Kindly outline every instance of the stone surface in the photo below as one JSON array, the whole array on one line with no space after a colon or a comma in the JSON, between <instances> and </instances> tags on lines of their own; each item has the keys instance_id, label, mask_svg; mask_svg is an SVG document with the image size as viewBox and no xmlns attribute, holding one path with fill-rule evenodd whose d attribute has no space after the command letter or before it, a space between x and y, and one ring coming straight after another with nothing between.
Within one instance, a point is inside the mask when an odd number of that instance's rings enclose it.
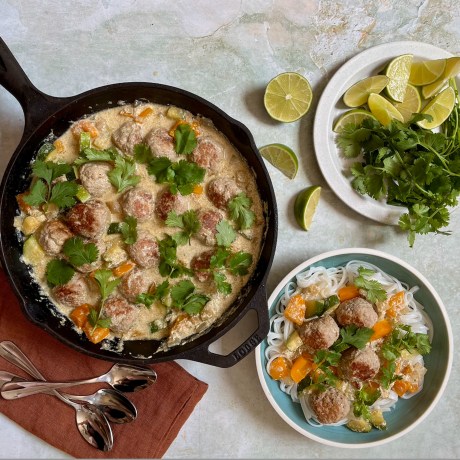
<instances>
[{"instance_id":1,"label":"stone surface","mask_svg":"<svg viewBox=\"0 0 460 460\"><path fill-rule=\"evenodd\" d=\"M428 42L460 56L460 3L452 0L427 1L415 0L322 1L318 0L199 0L193 2L182 0L121 0L117 2L78 0L72 2L0 0L0 33L33 83L43 92L56 96L68 96L105 84L127 81L157 82L180 87L204 97L246 125L252 132L258 147L273 142L286 143L298 153L300 164L298 176L292 182L268 164L278 203L280 227L276 255L268 283L268 292L297 264L321 252L352 246L380 249L404 259L424 274L438 291L450 315L457 350L459 346L460 272L459 268L460 214L458 209L452 213L451 236L432 235L417 238L415 248L409 249L404 235L395 228L378 224L361 216L343 204L326 183L317 165L312 140L313 119L319 96L334 72L348 59L363 50L385 42L408 40ZM261 389L252 354L231 369L220 369L193 362L179 362L193 374L210 384L208 391L166 454L166 458L393 458L460 457L459 425L460 371L454 359L454 368L444 396L429 417L406 436L381 448L345 450L325 446L302 436L287 425L270 406ZM313 86L315 98L310 113L298 122L286 125L273 122L266 114L262 102L264 87L271 78L282 71L297 71L306 76ZM0 417L0 458L62 458L67 457L21 429L4 417ZM0 86L0 175L4 170L22 134L23 117L20 105ZM323 191L311 230L307 233L299 229L292 213L294 197L298 191L311 184L321 184ZM249 319L213 346L215 350L229 350L249 335L255 318Z\"/></svg>"}]
</instances>

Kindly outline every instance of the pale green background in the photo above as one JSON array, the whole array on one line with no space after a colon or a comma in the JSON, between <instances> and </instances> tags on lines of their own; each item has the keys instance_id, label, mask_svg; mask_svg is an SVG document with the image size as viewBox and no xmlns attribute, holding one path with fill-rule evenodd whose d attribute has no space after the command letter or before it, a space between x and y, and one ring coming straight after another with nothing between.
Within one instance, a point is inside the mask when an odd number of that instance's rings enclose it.
<instances>
[{"instance_id":1,"label":"pale green background","mask_svg":"<svg viewBox=\"0 0 460 460\"><path fill-rule=\"evenodd\" d=\"M57 96L73 95L97 86L124 81L159 82L183 88L206 98L251 129L258 147L273 142L286 143L298 153L300 164L298 176L291 182L268 164L279 207L279 239L272 271L269 278L269 292L296 265L318 253L344 247L368 247L383 250L402 258L423 273L438 291L449 312L457 349L459 345L459 273L460 211L453 212L450 228L454 235L418 237L414 249L408 247L405 236L392 227L380 225L359 215L341 202L323 179L316 161L312 140L312 125L317 101L329 79L346 60L363 50L381 43L404 40L425 41L460 56L460 5L458 0L427 1L417 0L344 1L294 0L108 1L0 0L0 33L34 84L45 93ZM444 397L426 420L404 438L374 449L344 450L325 446L302 436L287 425L275 412L267 401L259 384L253 354L229 370L191 362L180 362L195 376L209 383L208 391L167 452L168 458L460 458L459 416L460 374L456 355L451 378ZM284 71L298 71L312 82L315 98L310 113L300 121L290 124L279 124L270 120L262 107L263 88L273 76ZM60 458L66 456L28 433L0 415L0 458ZM19 103L0 86L0 169L2 173L21 136L23 117ZM324 188L311 230L307 233L300 230L295 223L292 211L295 194L310 184L320 184ZM254 326L250 318L212 348L226 351L243 340Z\"/></svg>"}]
</instances>

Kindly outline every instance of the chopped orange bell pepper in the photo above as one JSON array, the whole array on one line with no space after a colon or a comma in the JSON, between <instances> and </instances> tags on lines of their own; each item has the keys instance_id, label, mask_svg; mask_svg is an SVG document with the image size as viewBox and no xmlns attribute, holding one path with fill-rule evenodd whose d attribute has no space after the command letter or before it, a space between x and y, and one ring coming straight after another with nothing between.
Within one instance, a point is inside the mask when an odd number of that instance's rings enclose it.
<instances>
[{"instance_id":1,"label":"chopped orange bell pepper","mask_svg":"<svg viewBox=\"0 0 460 460\"><path fill-rule=\"evenodd\" d=\"M290 373L292 380L297 383L299 382L307 376L309 372L313 371L317 367L313 360L312 356L306 353L297 358L293 363Z\"/></svg>"},{"instance_id":2,"label":"chopped orange bell pepper","mask_svg":"<svg viewBox=\"0 0 460 460\"><path fill-rule=\"evenodd\" d=\"M95 344L98 343L104 339L108 336L110 332L109 328L97 327L95 328L88 322L87 321L83 328L83 330L90 341Z\"/></svg>"},{"instance_id":3,"label":"chopped orange bell pepper","mask_svg":"<svg viewBox=\"0 0 460 460\"><path fill-rule=\"evenodd\" d=\"M284 357L280 356L273 360L270 364L269 370L269 374L273 380L282 380L290 375L290 368L288 360Z\"/></svg>"},{"instance_id":4,"label":"chopped orange bell pepper","mask_svg":"<svg viewBox=\"0 0 460 460\"><path fill-rule=\"evenodd\" d=\"M393 385L392 389L397 393L399 397L401 397L407 392L413 393L417 391L418 387L417 385L407 381L403 380L396 380Z\"/></svg>"},{"instance_id":5,"label":"chopped orange bell pepper","mask_svg":"<svg viewBox=\"0 0 460 460\"><path fill-rule=\"evenodd\" d=\"M116 277L120 277L125 274L132 270L135 266L136 265L132 262L126 262L116 267L112 270L113 275Z\"/></svg>"},{"instance_id":6,"label":"chopped orange bell pepper","mask_svg":"<svg viewBox=\"0 0 460 460\"><path fill-rule=\"evenodd\" d=\"M305 316L306 306L305 301L301 295L298 294L291 297L284 311L284 316L291 321L299 326L303 324Z\"/></svg>"},{"instance_id":7,"label":"chopped orange bell pepper","mask_svg":"<svg viewBox=\"0 0 460 460\"><path fill-rule=\"evenodd\" d=\"M136 117L140 118L144 118L152 113L153 113L153 109L151 107L147 107Z\"/></svg>"},{"instance_id":8,"label":"chopped orange bell pepper","mask_svg":"<svg viewBox=\"0 0 460 460\"><path fill-rule=\"evenodd\" d=\"M199 195L203 194L204 189L202 185L195 185L193 189L193 193Z\"/></svg>"},{"instance_id":9,"label":"chopped orange bell pepper","mask_svg":"<svg viewBox=\"0 0 460 460\"><path fill-rule=\"evenodd\" d=\"M384 319L377 322L376 322L372 328L374 331L369 341L373 341L381 338L387 335L392 331L393 327L392 328L392 323L386 319Z\"/></svg>"},{"instance_id":10,"label":"chopped orange bell pepper","mask_svg":"<svg viewBox=\"0 0 460 460\"><path fill-rule=\"evenodd\" d=\"M87 321L87 317L89 313L90 305L88 304L83 304L73 309L69 316L76 325L77 327L81 328L85 325Z\"/></svg>"},{"instance_id":11,"label":"chopped orange bell pepper","mask_svg":"<svg viewBox=\"0 0 460 460\"><path fill-rule=\"evenodd\" d=\"M16 199L19 207L21 211L27 214L29 214L32 209L32 207L24 201L24 198L30 193L25 193L27 192L16 195Z\"/></svg>"},{"instance_id":12,"label":"chopped orange bell pepper","mask_svg":"<svg viewBox=\"0 0 460 460\"><path fill-rule=\"evenodd\" d=\"M359 290L355 285L348 285L338 290L337 294L341 302L357 297L360 295Z\"/></svg>"},{"instance_id":13,"label":"chopped orange bell pepper","mask_svg":"<svg viewBox=\"0 0 460 460\"><path fill-rule=\"evenodd\" d=\"M56 149L59 153L61 153L65 150L64 145L62 141L58 139L53 144Z\"/></svg>"}]
</instances>

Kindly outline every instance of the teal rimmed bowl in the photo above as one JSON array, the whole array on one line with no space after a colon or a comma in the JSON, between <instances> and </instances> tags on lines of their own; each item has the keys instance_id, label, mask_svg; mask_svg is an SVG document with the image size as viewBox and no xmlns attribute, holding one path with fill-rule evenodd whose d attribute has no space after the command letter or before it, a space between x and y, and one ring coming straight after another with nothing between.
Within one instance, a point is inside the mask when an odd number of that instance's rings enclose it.
<instances>
[{"instance_id":1,"label":"teal rimmed bowl","mask_svg":"<svg viewBox=\"0 0 460 460\"><path fill-rule=\"evenodd\" d=\"M277 304L287 283L295 280L296 275L311 267L318 266L332 267L344 265L351 260L360 260L373 264L411 287L417 285L419 289L414 296L424 307L433 324L432 352L424 358L426 370L423 391L409 399L400 399L391 411L384 413L388 428L383 431L374 429L367 433L356 433L343 426L328 426L314 427L306 422L300 404L294 403L289 396L280 390L278 382L270 378L266 370L265 350L267 346L266 339L256 348L255 355L258 374L263 389L269 401L281 418L297 431L307 437L324 444L337 447L356 448L377 446L399 438L413 429L428 416L441 397L446 386L451 371L453 352L453 342L451 326L442 300L425 277L415 269L401 259L380 251L362 248L348 248L321 254L306 261L295 268L279 283L268 300L269 316L273 316Z\"/></svg>"}]
</instances>

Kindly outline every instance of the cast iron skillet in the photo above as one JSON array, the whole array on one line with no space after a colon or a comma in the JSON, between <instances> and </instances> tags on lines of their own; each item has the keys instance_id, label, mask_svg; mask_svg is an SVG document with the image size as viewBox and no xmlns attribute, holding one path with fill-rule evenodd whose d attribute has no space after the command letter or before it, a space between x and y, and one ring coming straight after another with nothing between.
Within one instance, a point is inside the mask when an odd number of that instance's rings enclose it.
<instances>
[{"instance_id":1,"label":"cast iron skillet","mask_svg":"<svg viewBox=\"0 0 460 460\"><path fill-rule=\"evenodd\" d=\"M263 340L269 329L266 288L266 279L273 260L277 236L277 211L273 188L267 171L249 131L244 125L230 117L217 107L198 96L183 90L164 85L144 82L113 84L94 89L72 97L58 98L46 95L34 87L4 42L0 37L0 82L20 103L26 116L23 136L7 167L0 188L0 249L1 261L26 317L70 347L91 356L110 361L147 364L178 359L188 359L222 367L230 367L243 358ZM119 100L130 104L139 99L166 105L175 105L212 120L217 129L221 131L241 153L255 173L259 192L266 207L266 232L260 257L253 275L239 297L217 325L188 342L166 351L157 351L160 342L144 340L126 342L122 353L105 350L91 343L72 329L68 320L62 325L62 319L53 314L54 309L50 301L42 296L26 265L20 261L22 244L13 226L13 220L18 212L15 196L29 187L30 162L34 159L41 142L51 131L58 136L68 129L70 123L87 114L115 106ZM229 355L220 355L209 351L209 345L236 325L251 309L257 311L258 323L257 330Z\"/></svg>"}]
</instances>

